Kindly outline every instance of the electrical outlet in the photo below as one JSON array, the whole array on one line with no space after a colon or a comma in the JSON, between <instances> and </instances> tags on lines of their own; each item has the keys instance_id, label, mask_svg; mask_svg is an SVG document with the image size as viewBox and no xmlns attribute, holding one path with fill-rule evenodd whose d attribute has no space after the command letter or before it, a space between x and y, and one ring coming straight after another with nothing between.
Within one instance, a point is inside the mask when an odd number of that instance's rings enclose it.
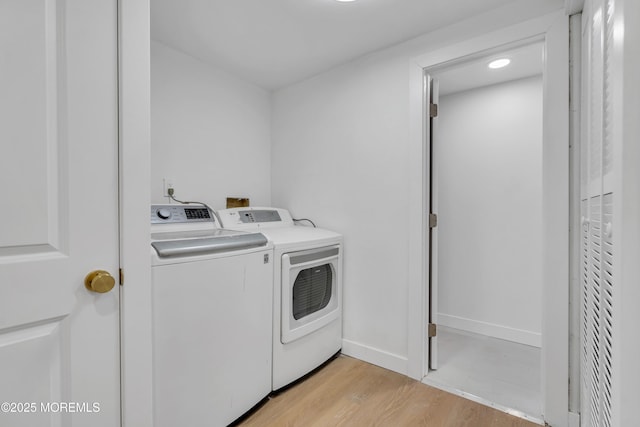
<instances>
[{"instance_id":1,"label":"electrical outlet","mask_svg":"<svg viewBox=\"0 0 640 427\"><path fill-rule=\"evenodd\" d=\"M169 197L168 190L170 188L176 189L175 188L175 183L173 179L171 178L164 178L163 181L163 196L165 197Z\"/></svg>"}]
</instances>

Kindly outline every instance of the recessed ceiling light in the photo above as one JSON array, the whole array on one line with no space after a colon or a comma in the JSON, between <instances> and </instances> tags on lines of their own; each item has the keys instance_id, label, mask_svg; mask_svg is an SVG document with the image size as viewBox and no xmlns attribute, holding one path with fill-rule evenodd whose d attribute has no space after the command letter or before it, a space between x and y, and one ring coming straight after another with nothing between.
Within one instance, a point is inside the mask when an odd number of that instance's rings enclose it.
<instances>
[{"instance_id":1,"label":"recessed ceiling light","mask_svg":"<svg viewBox=\"0 0 640 427\"><path fill-rule=\"evenodd\" d=\"M506 58L503 58L492 61L488 65L489 68L494 69L502 68L510 64L510 59Z\"/></svg>"}]
</instances>

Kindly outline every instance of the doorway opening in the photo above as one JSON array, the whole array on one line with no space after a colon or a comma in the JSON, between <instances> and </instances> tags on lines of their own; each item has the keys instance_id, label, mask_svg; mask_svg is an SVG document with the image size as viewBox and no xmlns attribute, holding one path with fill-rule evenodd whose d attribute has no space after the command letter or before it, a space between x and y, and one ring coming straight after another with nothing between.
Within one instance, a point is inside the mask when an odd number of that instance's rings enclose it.
<instances>
[{"instance_id":1,"label":"doorway opening","mask_svg":"<svg viewBox=\"0 0 640 427\"><path fill-rule=\"evenodd\" d=\"M413 177L410 192L415 198L411 208L410 223L418 232L409 241L413 256L409 260L410 282L408 372L411 377L427 382L431 373L428 367L430 349L437 347L438 334L433 338L425 339L433 329L428 315L434 315L437 324L437 310L428 311L432 302L439 302L429 294L429 270L430 262L429 237L430 158L428 136L431 131L428 80L429 72L506 50L541 41L544 47L543 80L542 173L542 263L540 267L543 282L541 327L540 336L542 421L551 425L566 425L570 413L569 397L570 385L579 379L570 376L569 274L569 226L569 175L569 20L563 11L554 13L431 51L413 58L411 65L411 172ZM435 267L436 289L437 295L437 251L433 251L436 261L431 261L431 267ZM477 254L479 258L488 254L484 251ZM502 295L496 294L495 299L501 299ZM436 246L438 229L436 226Z\"/></svg>"},{"instance_id":2,"label":"doorway opening","mask_svg":"<svg viewBox=\"0 0 640 427\"><path fill-rule=\"evenodd\" d=\"M429 89L429 102L438 106L429 108L430 176L430 212L438 217L430 226L430 322L437 325L437 333L431 340L426 383L472 397L482 402L539 422L543 419L541 379L542 309L542 240L543 40L535 40L489 51L465 60L442 64L425 70ZM501 68L491 68L499 59L510 64Z\"/></svg>"}]
</instances>

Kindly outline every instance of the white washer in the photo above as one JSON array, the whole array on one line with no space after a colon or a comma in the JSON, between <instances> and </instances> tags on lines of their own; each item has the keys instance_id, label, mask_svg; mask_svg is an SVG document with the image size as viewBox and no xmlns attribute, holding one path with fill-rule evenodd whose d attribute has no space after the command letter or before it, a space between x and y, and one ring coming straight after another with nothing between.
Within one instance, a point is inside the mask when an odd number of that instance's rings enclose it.
<instances>
[{"instance_id":1,"label":"white washer","mask_svg":"<svg viewBox=\"0 0 640 427\"><path fill-rule=\"evenodd\" d=\"M295 225L289 212L284 209L252 207L221 210L218 214L224 227L229 229L259 231L267 237L274 245L273 342L273 370L272 389L277 390L300 378L325 362L341 349L342 343L342 252L343 238L339 233L321 229Z\"/></svg>"},{"instance_id":2,"label":"white washer","mask_svg":"<svg viewBox=\"0 0 640 427\"><path fill-rule=\"evenodd\" d=\"M154 427L228 425L266 397L271 391L272 347L271 337L272 305L264 302L272 300L273 246L262 234L223 230L217 226L207 208L177 205L155 205L151 207L152 274Z\"/></svg>"}]
</instances>

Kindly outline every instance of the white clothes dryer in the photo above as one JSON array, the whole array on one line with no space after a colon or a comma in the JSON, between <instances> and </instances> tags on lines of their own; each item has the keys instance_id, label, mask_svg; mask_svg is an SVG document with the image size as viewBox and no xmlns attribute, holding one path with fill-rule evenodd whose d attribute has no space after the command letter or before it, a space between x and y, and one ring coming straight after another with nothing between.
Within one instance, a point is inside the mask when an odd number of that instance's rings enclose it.
<instances>
[{"instance_id":1,"label":"white clothes dryer","mask_svg":"<svg viewBox=\"0 0 640 427\"><path fill-rule=\"evenodd\" d=\"M272 306L264 302L272 300L273 246L263 234L224 230L219 227L206 207L178 205L151 205L152 310L153 314L152 345L154 427L228 425L253 407L271 392L272 350Z\"/></svg>"},{"instance_id":2,"label":"white clothes dryer","mask_svg":"<svg viewBox=\"0 0 640 427\"><path fill-rule=\"evenodd\" d=\"M228 229L248 231L261 231L274 246L273 338L273 359L272 390L277 390L295 381L327 361L342 348L342 261L343 239L341 234L322 229L296 225L287 210L275 208L245 207L217 211L223 226Z\"/></svg>"}]
</instances>

